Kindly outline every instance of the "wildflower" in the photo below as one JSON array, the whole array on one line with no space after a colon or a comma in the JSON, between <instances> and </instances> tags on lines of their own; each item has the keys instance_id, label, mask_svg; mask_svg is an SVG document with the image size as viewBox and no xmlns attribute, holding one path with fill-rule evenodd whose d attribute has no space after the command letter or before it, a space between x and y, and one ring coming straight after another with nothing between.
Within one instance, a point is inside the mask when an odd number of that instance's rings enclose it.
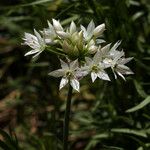
<instances>
[{"instance_id":1,"label":"wildflower","mask_svg":"<svg viewBox=\"0 0 150 150\"><path fill-rule=\"evenodd\" d=\"M87 29L83 26L81 24L81 30L83 30L83 34L86 41L88 41L94 36L96 39L98 37L104 32L105 28L105 24L104 23L100 25L95 28L95 23L94 25L93 19L89 24L87 28Z\"/></svg>"},{"instance_id":2,"label":"wildflower","mask_svg":"<svg viewBox=\"0 0 150 150\"><path fill-rule=\"evenodd\" d=\"M125 77L122 75L126 75L133 74L133 73L130 69L130 68L124 65L133 59L132 57L130 58L122 58L123 55L124 57L124 53L125 52L121 51L117 53L113 56L115 58L111 59L107 58L103 60L105 61L103 61L106 65L110 66L114 74L116 80L117 78L117 77L116 73L125 80Z\"/></svg>"},{"instance_id":3,"label":"wildflower","mask_svg":"<svg viewBox=\"0 0 150 150\"><path fill-rule=\"evenodd\" d=\"M91 78L93 83L95 81L97 77L103 80L111 81L110 80L108 74L104 71L105 67L105 65L101 62L101 58L100 53L101 55L100 51L96 51L98 52L94 55L93 59L92 59L88 57L85 58L86 64L83 68L82 66L82 70L87 72L88 73L86 74L91 73Z\"/></svg>"},{"instance_id":4,"label":"wildflower","mask_svg":"<svg viewBox=\"0 0 150 150\"><path fill-rule=\"evenodd\" d=\"M68 82L73 88L73 89L77 90L79 93L79 88L80 88L78 79L78 75L80 74L78 71L78 60L73 61L69 63L65 63L64 61L60 60L61 64L61 69L56 70L49 73L50 76L58 77L62 77L62 80L61 78L59 89L62 89Z\"/></svg>"},{"instance_id":5,"label":"wildflower","mask_svg":"<svg viewBox=\"0 0 150 150\"><path fill-rule=\"evenodd\" d=\"M42 32L44 39L46 44L54 44L58 41L54 40L57 38L57 35L54 28L52 24L48 21L48 28L44 29Z\"/></svg>"},{"instance_id":6,"label":"wildflower","mask_svg":"<svg viewBox=\"0 0 150 150\"><path fill-rule=\"evenodd\" d=\"M36 54L32 57L34 58L38 56L45 48L46 47L45 42L39 33L34 29L34 34L36 35L33 35L29 33L25 33L25 38L23 38L24 42L25 40L24 45L27 45L31 47L32 49L32 50L26 53L25 56L31 55L34 54Z\"/></svg>"}]
</instances>

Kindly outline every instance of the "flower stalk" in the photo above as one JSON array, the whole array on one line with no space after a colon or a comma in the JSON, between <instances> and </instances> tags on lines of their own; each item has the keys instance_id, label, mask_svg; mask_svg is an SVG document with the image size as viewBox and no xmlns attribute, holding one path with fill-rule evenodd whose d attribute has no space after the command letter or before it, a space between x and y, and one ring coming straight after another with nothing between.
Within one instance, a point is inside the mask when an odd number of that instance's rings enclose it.
<instances>
[{"instance_id":1,"label":"flower stalk","mask_svg":"<svg viewBox=\"0 0 150 150\"><path fill-rule=\"evenodd\" d=\"M69 128L70 113L71 107L71 103L72 93L72 89L73 89L71 85L69 83L68 95L66 105L65 115L64 122L63 137L63 150L68 150L68 142Z\"/></svg>"}]
</instances>

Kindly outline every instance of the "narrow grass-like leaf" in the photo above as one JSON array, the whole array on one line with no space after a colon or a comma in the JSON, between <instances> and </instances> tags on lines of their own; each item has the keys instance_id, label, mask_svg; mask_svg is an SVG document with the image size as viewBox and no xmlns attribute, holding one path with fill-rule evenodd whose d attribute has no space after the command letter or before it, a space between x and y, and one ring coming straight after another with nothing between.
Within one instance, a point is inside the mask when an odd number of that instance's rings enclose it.
<instances>
[{"instance_id":1,"label":"narrow grass-like leaf","mask_svg":"<svg viewBox=\"0 0 150 150\"><path fill-rule=\"evenodd\" d=\"M139 104L136 106L125 111L128 113L138 111L136 110L142 109L142 108L150 103L150 96L149 96Z\"/></svg>"},{"instance_id":2,"label":"narrow grass-like leaf","mask_svg":"<svg viewBox=\"0 0 150 150\"><path fill-rule=\"evenodd\" d=\"M135 80L134 81L135 87L138 93L141 97L146 98L147 96L147 95L143 89L140 83Z\"/></svg>"},{"instance_id":3,"label":"narrow grass-like leaf","mask_svg":"<svg viewBox=\"0 0 150 150\"><path fill-rule=\"evenodd\" d=\"M134 130L126 128L115 128L111 129L111 132L122 133L131 134L139 136L146 138L147 138L147 133L146 135L145 131L138 130Z\"/></svg>"}]
</instances>

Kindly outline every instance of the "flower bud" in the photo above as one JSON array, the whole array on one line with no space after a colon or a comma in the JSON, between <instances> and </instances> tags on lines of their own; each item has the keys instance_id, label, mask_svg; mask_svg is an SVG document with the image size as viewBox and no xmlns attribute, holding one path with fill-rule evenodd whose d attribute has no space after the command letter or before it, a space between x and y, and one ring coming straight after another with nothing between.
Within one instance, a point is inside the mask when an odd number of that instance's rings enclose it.
<instances>
[{"instance_id":1,"label":"flower bud","mask_svg":"<svg viewBox=\"0 0 150 150\"><path fill-rule=\"evenodd\" d=\"M93 32L93 35L96 37L100 36L104 31L105 29L105 24L104 23L100 25L95 28Z\"/></svg>"},{"instance_id":2,"label":"flower bud","mask_svg":"<svg viewBox=\"0 0 150 150\"><path fill-rule=\"evenodd\" d=\"M70 50L74 48L71 48L71 44L70 46L67 41L64 40L62 46L62 47L64 51L64 52L69 53L72 51Z\"/></svg>"},{"instance_id":3,"label":"flower bud","mask_svg":"<svg viewBox=\"0 0 150 150\"><path fill-rule=\"evenodd\" d=\"M70 37L70 34L63 31L58 31L56 32L60 38L67 39Z\"/></svg>"},{"instance_id":4,"label":"flower bud","mask_svg":"<svg viewBox=\"0 0 150 150\"><path fill-rule=\"evenodd\" d=\"M94 45L93 45L89 47L89 53L92 54L96 53L98 49L98 47Z\"/></svg>"},{"instance_id":5,"label":"flower bud","mask_svg":"<svg viewBox=\"0 0 150 150\"><path fill-rule=\"evenodd\" d=\"M70 25L70 34L74 34L72 33L76 32L76 24L72 21Z\"/></svg>"},{"instance_id":6,"label":"flower bud","mask_svg":"<svg viewBox=\"0 0 150 150\"><path fill-rule=\"evenodd\" d=\"M63 31L63 29L60 23L58 23L60 22L54 19L52 19L53 23L53 25L56 31Z\"/></svg>"}]
</instances>

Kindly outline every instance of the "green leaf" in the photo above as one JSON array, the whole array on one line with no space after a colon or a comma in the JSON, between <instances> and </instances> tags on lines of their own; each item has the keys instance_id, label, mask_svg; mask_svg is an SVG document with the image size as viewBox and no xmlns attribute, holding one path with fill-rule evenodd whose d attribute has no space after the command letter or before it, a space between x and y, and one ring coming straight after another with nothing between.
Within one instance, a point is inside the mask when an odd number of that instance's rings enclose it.
<instances>
[{"instance_id":1,"label":"green leaf","mask_svg":"<svg viewBox=\"0 0 150 150\"><path fill-rule=\"evenodd\" d=\"M133 21L137 20L139 18L144 15L144 12L142 11L140 12L138 12L133 15L132 18Z\"/></svg>"},{"instance_id":2,"label":"green leaf","mask_svg":"<svg viewBox=\"0 0 150 150\"><path fill-rule=\"evenodd\" d=\"M147 138L147 135L145 131L139 130L134 130L126 128L114 128L110 130L112 131L110 132L122 133L131 134L139 136L146 138Z\"/></svg>"},{"instance_id":3,"label":"green leaf","mask_svg":"<svg viewBox=\"0 0 150 150\"><path fill-rule=\"evenodd\" d=\"M14 9L20 7L24 7L36 5L42 4L48 2L52 2L52 0L41 0L33 2L30 3L18 5L12 6L5 7L7 6L0 8L3 9Z\"/></svg>"},{"instance_id":4,"label":"green leaf","mask_svg":"<svg viewBox=\"0 0 150 150\"><path fill-rule=\"evenodd\" d=\"M138 93L141 97L146 98L147 96L147 95L143 89L143 88L140 84L140 83L135 80L134 81L135 87Z\"/></svg>"},{"instance_id":5,"label":"green leaf","mask_svg":"<svg viewBox=\"0 0 150 150\"><path fill-rule=\"evenodd\" d=\"M137 111L137 110L141 109L150 103L150 96L149 96L138 105L134 107L127 110L125 111L128 113Z\"/></svg>"}]
</instances>

